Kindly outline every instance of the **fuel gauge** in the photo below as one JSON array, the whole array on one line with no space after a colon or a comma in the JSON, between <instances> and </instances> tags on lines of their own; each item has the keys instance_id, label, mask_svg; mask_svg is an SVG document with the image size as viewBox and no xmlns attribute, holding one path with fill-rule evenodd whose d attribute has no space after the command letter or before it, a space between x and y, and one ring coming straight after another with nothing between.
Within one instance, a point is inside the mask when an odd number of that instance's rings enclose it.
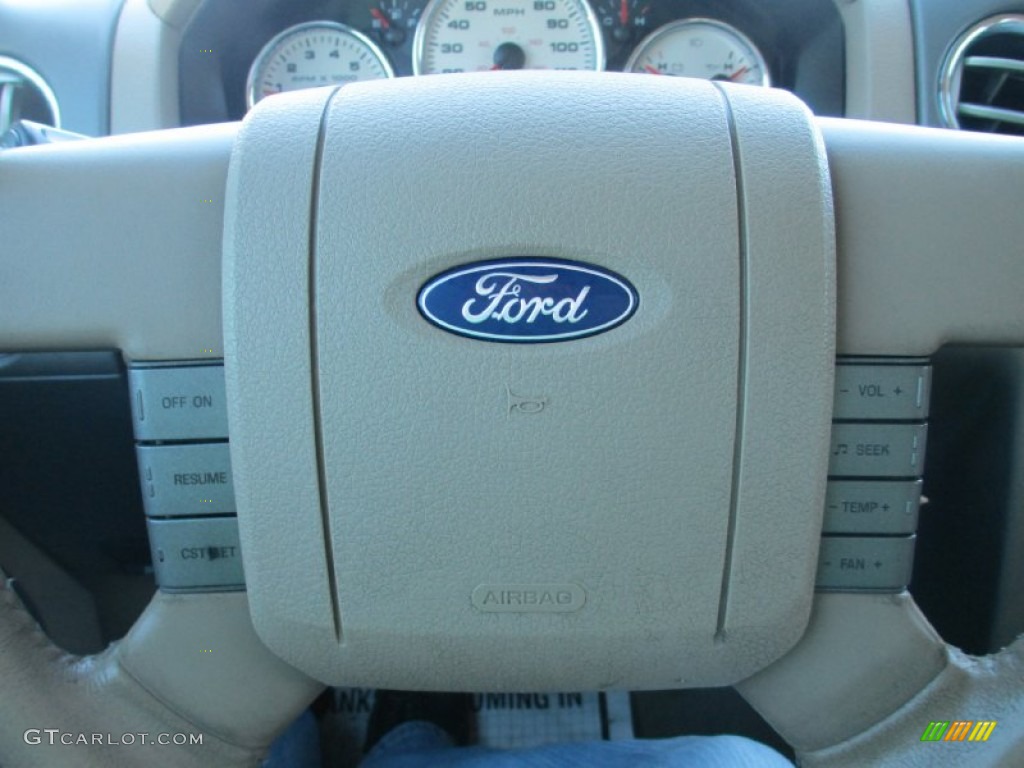
<instances>
[{"instance_id":1,"label":"fuel gauge","mask_svg":"<svg viewBox=\"0 0 1024 768\"><path fill-rule=\"evenodd\" d=\"M763 55L749 38L732 26L712 19L692 18L669 23L659 28L642 41L627 61L625 71L664 75L692 77L766 86L770 85L770 75Z\"/></svg>"},{"instance_id":2,"label":"fuel gauge","mask_svg":"<svg viewBox=\"0 0 1024 768\"><path fill-rule=\"evenodd\" d=\"M399 47L412 38L422 10L422 4L416 0L379 0L370 7L370 14L372 18L372 28L377 38L382 44L392 47Z\"/></svg>"}]
</instances>

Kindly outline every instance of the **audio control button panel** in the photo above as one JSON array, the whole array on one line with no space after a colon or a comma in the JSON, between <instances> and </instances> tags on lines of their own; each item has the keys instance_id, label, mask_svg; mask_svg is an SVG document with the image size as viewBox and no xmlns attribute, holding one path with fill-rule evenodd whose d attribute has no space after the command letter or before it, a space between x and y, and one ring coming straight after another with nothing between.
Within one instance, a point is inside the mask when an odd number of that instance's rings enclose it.
<instances>
[{"instance_id":1,"label":"audio control button panel","mask_svg":"<svg viewBox=\"0 0 1024 768\"><path fill-rule=\"evenodd\" d=\"M928 360L878 357L842 357L836 360L835 390L827 488L816 586L819 591L899 592L906 588L911 578L916 530L921 506L928 427L927 422L933 370Z\"/></svg>"}]
</instances>

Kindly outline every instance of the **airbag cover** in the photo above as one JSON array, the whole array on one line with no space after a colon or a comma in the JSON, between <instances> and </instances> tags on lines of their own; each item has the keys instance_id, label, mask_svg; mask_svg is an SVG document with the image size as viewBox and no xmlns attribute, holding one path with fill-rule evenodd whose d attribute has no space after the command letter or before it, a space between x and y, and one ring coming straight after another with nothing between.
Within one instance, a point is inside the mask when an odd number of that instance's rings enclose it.
<instances>
[{"instance_id":1,"label":"airbag cover","mask_svg":"<svg viewBox=\"0 0 1024 768\"><path fill-rule=\"evenodd\" d=\"M832 222L827 173L817 133L802 103L781 92L650 77L572 73L490 73L405 79L267 99L246 119L231 162L225 235L225 323L231 445L244 559L255 628L271 649L308 673L327 682L403 688L493 690L730 685L788 651L804 631L810 606L826 470L834 315Z\"/></svg>"}]
</instances>

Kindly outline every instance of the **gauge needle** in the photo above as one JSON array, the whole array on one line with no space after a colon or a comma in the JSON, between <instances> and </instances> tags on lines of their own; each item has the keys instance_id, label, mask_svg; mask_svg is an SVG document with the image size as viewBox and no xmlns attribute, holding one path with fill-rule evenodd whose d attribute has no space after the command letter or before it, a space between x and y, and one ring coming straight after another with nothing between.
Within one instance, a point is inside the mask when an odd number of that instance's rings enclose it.
<instances>
[{"instance_id":1,"label":"gauge needle","mask_svg":"<svg viewBox=\"0 0 1024 768\"><path fill-rule=\"evenodd\" d=\"M629 15L628 4L629 0L621 0L619 15L620 23L625 27L628 23L629 19Z\"/></svg>"},{"instance_id":2,"label":"gauge needle","mask_svg":"<svg viewBox=\"0 0 1024 768\"><path fill-rule=\"evenodd\" d=\"M749 67L745 66L731 75L728 76L727 80L734 82L738 79L744 75L749 71Z\"/></svg>"},{"instance_id":3,"label":"gauge needle","mask_svg":"<svg viewBox=\"0 0 1024 768\"><path fill-rule=\"evenodd\" d=\"M526 54L522 47L512 42L504 42L497 47L493 55L493 63L492 70L518 70L523 68L525 64Z\"/></svg>"},{"instance_id":4,"label":"gauge needle","mask_svg":"<svg viewBox=\"0 0 1024 768\"><path fill-rule=\"evenodd\" d=\"M650 74L661 75L661 71L655 67L651 65L644 65L644 70Z\"/></svg>"},{"instance_id":5,"label":"gauge needle","mask_svg":"<svg viewBox=\"0 0 1024 768\"><path fill-rule=\"evenodd\" d=\"M390 21L382 11L376 8L372 8L370 11L373 18L381 25L382 29L387 30L390 26Z\"/></svg>"}]
</instances>

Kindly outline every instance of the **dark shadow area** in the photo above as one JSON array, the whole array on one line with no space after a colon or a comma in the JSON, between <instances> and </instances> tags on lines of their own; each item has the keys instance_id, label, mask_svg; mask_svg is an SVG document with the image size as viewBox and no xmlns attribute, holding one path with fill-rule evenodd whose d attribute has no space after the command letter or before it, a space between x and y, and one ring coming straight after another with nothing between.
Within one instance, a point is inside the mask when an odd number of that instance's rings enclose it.
<instances>
[{"instance_id":1,"label":"dark shadow area","mask_svg":"<svg viewBox=\"0 0 1024 768\"><path fill-rule=\"evenodd\" d=\"M1018 352L1012 350L947 348L934 357L934 373L924 493L928 501L921 509L913 577L910 589L918 605L946 641L972 654L988 654L1003 645L993 633L1000 620L998 597L1008 569L1015 569L1020 554L1008 551L1007 536L1012 520L1011 497L1019 472L1019 391L1022 383ZM1014 598L1018 606L1024 596Z\"/></svg>"},{"instance_id":2,"label":"dark shadow area","mask_svg":"<svg viewBox=\"0 0 1024 768\"><path fill-rule=\"evenodd\" d=\"M634 732L637 738L665 738L683 735L709 735L732 734L744 736L769 745L790 759L794 760L794 752L778 733L732 688L714 688L671 691L640 692L632 694L632 701Z\"/></svg>"}]
</instances>

